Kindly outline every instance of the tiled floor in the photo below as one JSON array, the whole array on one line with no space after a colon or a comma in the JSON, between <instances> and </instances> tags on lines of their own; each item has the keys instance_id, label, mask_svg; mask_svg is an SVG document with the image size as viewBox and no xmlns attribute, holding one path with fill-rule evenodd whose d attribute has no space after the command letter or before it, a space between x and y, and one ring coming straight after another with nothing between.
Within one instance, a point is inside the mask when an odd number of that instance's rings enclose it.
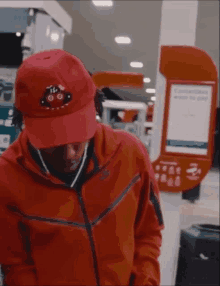
<instances>
[{"instance_id":1,"label":"tiled floor","mask_svg":"<svg viewBox=\"0 0 220 286\"><path fill-rule=\"evenodd\" d=\"M193 224L210 224L219 225L219 185L220 173L218 169L212 169L207 175L204 179L201 184L200 191L200 197L198 201L194 204L187 202L189 201L184 201L184 202L180 209L180 228L185 229L189 227ZM178 272L178 266L176 270ZM176 273L175 276L176 278Z\"/></svg>"},{"instance_id":2,"label":"tiled floor","mask_svg":"<svg viewBox=\"0 0 220 286\"><path fill-rule=\"evenodd\" d=\"M181 228L184 229L194 224L205 223L215 224L219 225L219 184L220 174L218 169L212 169L203 180L201 184L200 191L200 196L199 200L195 202L195 204L190 203L184 199L184 202L180 209L180 218Z\"/></svg>"},{"instance_id":3,"label":"tiled floor","mask_svg":"<svg viewBox=\"0 0 220 286\"><path fill-rule=\"evenodd\" d=\"M182 194L174 194L161 192L161 200L165 225L165 229L163 232L163 244L160 258L161 270L161 285L165 286L169 285L174 286L175 282L178 265L178 261L180 242L180 230L188 228L194 224L210 224L219 225L219 170L212 169L202 181L200 187L200 195L198 200L192 203L182 198Z\"/></svg>"}]
</instances>

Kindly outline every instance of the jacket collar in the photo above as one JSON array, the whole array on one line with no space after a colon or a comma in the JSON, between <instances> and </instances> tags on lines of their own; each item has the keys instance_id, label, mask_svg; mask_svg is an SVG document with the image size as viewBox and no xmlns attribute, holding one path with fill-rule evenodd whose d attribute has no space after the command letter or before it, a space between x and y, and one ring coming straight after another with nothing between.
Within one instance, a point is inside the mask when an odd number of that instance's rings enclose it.
<instances>
[{"instance_id":1,"label":"jacket collar","mask_svg":"<svg viewBox=\"0 0 220 286\"><path fill-rule=\"evenodd\" d=\"M18 164L27 171L31 172L50 180L57 184L64 184L60 180L55 177L51 175L47 175L46 173L42 172L42 170L32 157L28 149L28 137L25 128L19 135L16 141L12 144L9 147L2 155L1 157L6 160L11 162L13 164ZM113 155L118 148L120 141L117 136L113 129L109 126L101 123L98 123L97 129L94 138L94 149L93 151L96 158L96 162L98 162L99 169L106 165ZM94 168L94 164L93 160L90 160L87 167L87 173L91 172Z\"/></svg>"}]
</instances>

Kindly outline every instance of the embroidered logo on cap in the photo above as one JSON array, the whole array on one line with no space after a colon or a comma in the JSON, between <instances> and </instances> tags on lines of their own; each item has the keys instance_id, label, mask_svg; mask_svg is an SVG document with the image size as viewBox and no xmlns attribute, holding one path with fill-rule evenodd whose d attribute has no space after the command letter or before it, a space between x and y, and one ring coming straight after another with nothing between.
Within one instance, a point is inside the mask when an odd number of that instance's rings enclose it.
<instances>
[{"instance_id":1,"label":"embroidered logo on cap","mask_svg":"<svg viewBox=\"0 0 220 286\"><path fill-rule=\"evenodd\" d=\"M63 108L69 104L69 103L72 99L72 94L69 92L65 91L65 88L61 85L52 85L47 87L45 92L43 96L40 100L40 104L41 106L47 108L45 109L56 110L62 108Z\"/></svg>"}]
</instances>

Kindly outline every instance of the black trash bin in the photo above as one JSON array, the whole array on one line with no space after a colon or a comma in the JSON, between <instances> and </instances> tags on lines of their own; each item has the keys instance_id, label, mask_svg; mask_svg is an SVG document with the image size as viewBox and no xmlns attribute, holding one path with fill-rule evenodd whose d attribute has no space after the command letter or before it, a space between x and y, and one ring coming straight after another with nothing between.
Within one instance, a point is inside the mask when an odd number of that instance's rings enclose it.
<instances>
[{"instance_id":1,"label":"black trash bin","mask_svg":"<svg viewBox=\"0 0 220 286\"><path fill-rule=\"evenodd\" d=\"M181 230L180 246L177 271L176 280L176 286L183 286L194 285L201 286L205 285L209 286L213 285L219 286L219 241L220 227L219 225L203 224L193 225L189 228L185 230Z\"/></svg>"}]
</instances>

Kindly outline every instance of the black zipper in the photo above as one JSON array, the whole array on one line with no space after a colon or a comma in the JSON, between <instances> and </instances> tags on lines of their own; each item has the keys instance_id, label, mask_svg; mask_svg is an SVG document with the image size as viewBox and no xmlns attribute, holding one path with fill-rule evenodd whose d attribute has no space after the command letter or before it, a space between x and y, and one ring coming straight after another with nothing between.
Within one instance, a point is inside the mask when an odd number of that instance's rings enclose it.
<instances>
[{"instance_id":1,"label":"black zipper","mask_svg":"<svg viewBox=\"0 0 220 286\"><path fill-rule=\"evenodd\" d=\"M85 224L89 239L90 243L91 251L92 251L93 263L95 275L97 286L100 286L100 279L98 269L98 261L96 253L94 241L92 231L92 226L89 221L82 195L81 190L76 192L78 193L77 194L79 199L80 205L84 218Z\"/></svg>"},{"instance_id":2,"label":"black zipper","mask_svg":"<svg viewBox=\"0 0 220 286\"><path fill-rule=\"evenodd\" d=\"M92 251L93 263L95 274L95 275L97 286L100 286L100 279L98 269L98 261L96 253L95 247L92 230L92 225L93 227L94 223L91 224L88 218L85 205L83 199L81 190L81 186L80 188L77 188L76 192L78 196L80 205L84 218L85 225L88 235L90 243L90 246ZM97 221L100 219L116 205L119 203L119 202L125 195L134 183L136 183L140 176L138 173L131 181L120 196L119 196L114 204L110 204L112 205L104 211L95 221Z\"/></svg>"},{"instance_id":3,"label":"black zipper","mask_svg":"<svg viewBox=\"0 0 220 286\"><path fill-rule=\"evenodd\" d=\"M159 201L155 193L154 192L154 188L152 182L150 184L150 200L152 203L154 207L158 221L159 225L164 225L163 217Z\"/></svg>"},{"instance_id":4,"label":"black zipper","mask_svg":"<svg viewBox=\"0 0 220 286\"><path fill-rule=\"evenodd\" d=\"M125 196L132 186L140 179L140 175L138 174L134 176L134 177L128 185L124 190L117 198L114 202L109 205L102 213L100 213L98 217L93 220L92 225L93 226L99 222L105 215L114 209L117 205Z\"/></svg>"},{"instance_id":5,"label":"black zipper","mask_svg":"<svg viewBox=\"0 0 220 286\"><path fill-rule=\"evenodd\" d=\"M78 197L79 202L84 219L85 226L88 236L92 253L93 263L94 270L96 282L97 286L100 286L100 279L98 269L98 261L96 253L93 235L92 230L92 224L90 223L86 209L86 207L83 200L82 193L82 185L85 183L86 171L88 163L88 156L84 167L84 168L78 178L78 179L75 184L74 188ZM92 155L91 153L90 156Z\"/></svg>"},{"instance_id":6,"label":"black zipper","mask_svg":"<svg viewBox=\"0 0 220 286\"><path fill-rule=\"evenodd\" d=\"M86 226L85 224L81 224L76 222L62 220L60 219L56 219L44 217L30 215L26 215L26 214L19 210L17 206L9 205L8 204L7 208L9 211L14 213L20 216L24 219L40 221L51 223L53 223L65 225L76 226L84 228L86 228Z\"/></svg>"}]
</instances>

